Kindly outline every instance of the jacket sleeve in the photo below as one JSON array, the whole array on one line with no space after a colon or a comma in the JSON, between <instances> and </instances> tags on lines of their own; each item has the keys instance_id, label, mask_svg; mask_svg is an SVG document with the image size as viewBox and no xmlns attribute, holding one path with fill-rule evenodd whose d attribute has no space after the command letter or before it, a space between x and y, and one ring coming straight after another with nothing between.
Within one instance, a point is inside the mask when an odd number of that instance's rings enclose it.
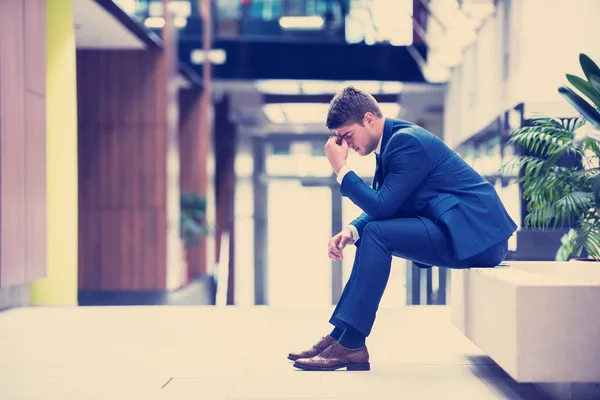
<instances>
[{"instance_id":1,"label":"jacket sleeve","mask_svg":"<svg viewBox=\"0 0 600 400\"><path fill-rule=\"evenodd\" d=\"M353 225L357 230L360 238L361 235L362 237L362 232L367 223L368 223L373 220L370 216L363 212L363 213L349 224Z\"/></svg>"},{"instance_id":2,"label":"jacket sleeve","mask_svg":"<svg viewBox=\"0 0 600 400\"><path fill-rule=\"evenodd\" d=\"M392 217L416 188L420 185L431 169L431 164L428 155L420 141L410 134L398 134L391 138L386 147L384 158L388 171L381 188L377 192L364 182L355 172L351 171L344 176L341 186L341 193L364 211L371 220L380 220ZM358 220L364 221L360 216Z\"/></svg>"}]
</instances>

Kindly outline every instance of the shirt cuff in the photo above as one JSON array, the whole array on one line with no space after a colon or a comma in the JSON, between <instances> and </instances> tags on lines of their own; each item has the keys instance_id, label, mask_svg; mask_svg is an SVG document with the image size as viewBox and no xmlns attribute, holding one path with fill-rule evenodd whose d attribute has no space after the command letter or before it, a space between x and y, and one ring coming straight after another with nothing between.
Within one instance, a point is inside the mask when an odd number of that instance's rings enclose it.
<instances>
[{"instance_id":1,"label":"shirt cuff","mask_svg":"<svg viewBox=\"0 0 600 400\"><path fill-rule=\"evenodd\" d=\"M346 227L351 231L354 242L356 242L359 238L360 237L357 229L355 226L350 224Z\"/></svg>"},{"instance_id":2,"label":"shirt cuff","mask_svg":"<svg viewBox=\"0 0 600 400\"><path fill-rule=\"evenodd\" d=\"M345 166L341 168L337 175L337 181L341 186L344 177L347 173L351 171L350 166L349 168L346 164Z\"/></svg>"}]
</instances>

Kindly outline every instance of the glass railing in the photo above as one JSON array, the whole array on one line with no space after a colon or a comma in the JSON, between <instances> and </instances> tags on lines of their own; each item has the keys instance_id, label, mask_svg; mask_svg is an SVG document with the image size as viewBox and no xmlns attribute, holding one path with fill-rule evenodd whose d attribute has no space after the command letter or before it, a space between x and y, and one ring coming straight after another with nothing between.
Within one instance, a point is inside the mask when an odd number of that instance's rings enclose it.
<instances>
[{"instance_id":1,"label":"glass railing","mask_svg":"<svg viewBox=\"0 0 600 400\"><path fill-rule=\"evenodd\" d=\"M322 41L371 44L386 43L402 46L410 45L413 39L412 20L412 0L394 0L394 7L389 7L390 0L211 0L212 10L213 38L218 39L276 40L316 39ZM171 0L169 7L182 39L201 39L202 27L198 0ZM112 0L128 14L142 24L158 33L164 24L162 0Z\"/></svg>"},{"instance_id":2,"label":"glass railing","mask_svg":"<svg viewBox=\"0 0 600 400\"><path fill-rule=\"evenodd\" d=\"M390 8L390 0L218 0L217 8L216 33L218 37L243 37L248 39L271 38L289 39L302 38L311 38L349 43L363 43L367 44L386 43L397 45L408 45L412 43L412 0L394 0L394 6Z\"/></svg>"},{"instance_id":3,"label":"glass railing","mask_svg":"<svg viewBox=\"0 0 600 400\"><path fill-rule=\"evenodd\" d=\"M225 0L219 2L217 8L217 35L221 37L268 38L277 38L286 39L303 38L326 39L341 41L345 36L345 18L348 13L350 0L297 0L293 1L279 0Z\"/></svg>"},{"instance_id":4,"label":"glass railing","mask_svg":"<svg viewBox=\"0 0 600 400\"><path fill-rule=\"evenodd\" d=\"M149 29L160 36L161 30L164 26L165 22L164 15L164 6L162 0L113 0L120 8L132 18ZM171 0L169 3L169 10L175 26L178 30L180 36L201 36L202 32L202 23L198 6L199 0Z\"/></svg>"}]
</instances>

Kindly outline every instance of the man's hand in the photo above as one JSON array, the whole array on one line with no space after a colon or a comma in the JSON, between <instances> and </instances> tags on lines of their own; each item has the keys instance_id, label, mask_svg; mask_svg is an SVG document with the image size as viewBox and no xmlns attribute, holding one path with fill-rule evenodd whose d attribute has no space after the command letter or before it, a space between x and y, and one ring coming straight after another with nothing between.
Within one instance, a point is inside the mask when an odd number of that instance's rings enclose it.
<instances>
[{"instance_id":1,"label":"man's hand","mask_svg":"<svg viewBox=\"0 0 600 400\"><path fill-rule=\"evenodd\" d=\"M336 136L330 137L325 146L325 153L332 168L336 174L346 165L346 161L348 156L348 145L345 140L341 139Z\"/></svg>"},{"instance_id":2,"label":"man's hand","mask_svg":"<svg viewBox=\"0 0 600 400\"><path fill-rule=\"evenodd\" d=\"M343 248L346 246L354 243L352 233L349 228L345 228L339 233L331 238L328 244L328 254L330 259L334 261L339 261L343 259L342 252Z\"/></svg>"}]
</instances>

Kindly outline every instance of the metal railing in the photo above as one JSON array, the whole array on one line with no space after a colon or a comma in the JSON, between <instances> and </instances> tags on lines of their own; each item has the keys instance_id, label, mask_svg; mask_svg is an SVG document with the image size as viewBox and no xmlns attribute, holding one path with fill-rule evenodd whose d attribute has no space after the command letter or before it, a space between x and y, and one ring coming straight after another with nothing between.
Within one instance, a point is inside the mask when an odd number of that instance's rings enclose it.
<instances>
[{"instance_id":1,"label":"metal railing","mask_svg":"<svg viewBox=\"0 0 600 400\"><path fill-rule=\"evenodd\" d=\"M416 266L411 262L407 262L407 269L406 292L407 296L406 301L406 305L447 305L448 291L450 280L450 275L447 268L440 268L436 267L428 268L420 268Z\"/></svg>"},{"instance_id":2,"label":"metal railing","mask_svg":"<svg viewBox=\"0 0 600 400\"><path fill-rule=\"evenodd\" d=\"M215 306L224 306L228 305L228 294L230 287L229 283L230 281L230 256L229 233L224 231L221 235L218 258L216 262L214 273L215 285Z\"/></svg>"}]
</instances>

